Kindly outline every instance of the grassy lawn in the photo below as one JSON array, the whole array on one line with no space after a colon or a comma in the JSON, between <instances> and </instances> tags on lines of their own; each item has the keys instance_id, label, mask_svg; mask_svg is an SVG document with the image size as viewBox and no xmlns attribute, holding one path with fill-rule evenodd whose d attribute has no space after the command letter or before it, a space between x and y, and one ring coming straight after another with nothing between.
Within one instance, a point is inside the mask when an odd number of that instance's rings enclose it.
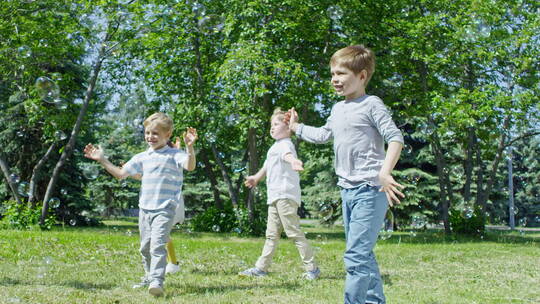
<instances>
[{"instance_id":1,"label":"grassy lawn","mask_svg":"<svg viewBox=\"0 0 540 304\"><path fill-rule=\"evenodd\" d=\"M154 299L144 290L134 290L130 287L141 278L142 268L138 251L138 236L136 223L127 221L109 221L104 228L57 228L51 232L0 230L0 303L288 303L341 303L345 275L342 259L344 240L341 227L327 228L311 225L302 226L316 251L322 274L319 280L312 282L304 281L301 277L302 271L300 259L294 245L288 240L281 241L269 277L256 279L238 277L237 272L253 265L262 249L263 238L240 238L233 235L202 233L189 233L179 230L173 232L176 251L181 263L181 272L168 277L165 284L166 298ZM481 239L445 237L440 231L427 231L414 236L407 232L395 233L387 240L377 242L376 253L385 284L385 292L389 303L540 303L540 232L529 231L525 233L492 230Z\"/></svg>"}]
</instances>

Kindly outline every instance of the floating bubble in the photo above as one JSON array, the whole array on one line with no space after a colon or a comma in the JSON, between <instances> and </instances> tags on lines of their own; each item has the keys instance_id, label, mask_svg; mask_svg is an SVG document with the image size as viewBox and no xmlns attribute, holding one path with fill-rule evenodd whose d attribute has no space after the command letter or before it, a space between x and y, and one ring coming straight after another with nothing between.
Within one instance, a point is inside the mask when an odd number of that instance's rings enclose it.
<instances>
[{"instance_id":1,"label":"floating bubble","mask_svg":"<svg viewBox=\"0 0 540 304\"><path fill-rule=\"evenodd\" d=\"M54 197L50 199L48 203L49 207L55 209L59 207L60 205L60 199L55 197Z\"/></svg>"},{"instance_id":2,"label":"floating bubble","mask_svg":"<svg viewBox=\"0 0 540 304\"><path fill-rule=\"evenodd\" d=\"M74 99L73 103L77 105L82 105L84 102L85 101L81 98L78 98Z\"/></svg>"},{"instance_id":3,"label":"floating bubble","mask_svg":"<svg viewBox=\"0 0 540 304\"><path fill-rule=\"evenodd\" d=\"M217 15L209 15L202 18L198 21L198 27L199 29L202 33L211 34L217 33L222 30L224 26L224 22L222 17Z\"/></svg>"},{"instance_id":4,"label":"floating bubble","mask_svg":"<svg viewBox=\"0 0 540 304\"><path fill-rule=\"evenodd\" d=\"M12 183L19 183L20 181L20 177L16 174L12 173L14 174L10 174L9 178Z\"/></svg>"},{"instance_id":5,"label":"floating bubble","mask_svg":"<svg viewBox=\"0 0 540 304\"><path fill-rule=\"evenodd\" d=\"M28 197L30 194L30 184L27 182L21 182L18 186L18 191L19 195L23 196L24 197Z\"/></svg>"},{"instance_id":6,"label":"floating bubble","mask_svg":"<svg viewBox=\"0 0 540 304\"><path fill-rule=\"evenodd\" d=\"M236 124L239 119L239 115L237 114L231 114L226 117L226 121L228 125L232 125Z\"/></svg>"},{"instance_id":7,"label":"floating bubble","mask_svg":"<svg viewBox=\"0 0 540 304\"><path fill-rule=\"evenodd\" d=\"M214 232L219 232L220 230L220 226L216 225L214 225L213 224L212 229Z\"/></svg>"},{"instance_id":8,"label":"floating bubble","mask_svg":"<svg viewBox=\"0 0 540 304\"><path fill-rule=\"evenodd\" d=\"M67 136L63 131L59 130L54 133L54 137L58 140L64 140L68 137Z\"/></svg>"},{"instance_id":9,"label":"floating bubble","mask_svg":"<svg viewBox=\"0 0 540 304\"><path fill-rule=\"evenodd\" d=\"M388 210L386 214L381 228L379 232L379 237L382 241L383 240L389 239L392 235L394 230L393 231L394 221L394 216L391 210Z\"/></svg>"},{"instance_id":10,"label":"floating bubble","mask_svg":"<svg viewBox=\"0 0 540 304\"><path fill-rule=\"evenodd\" d=\"M69 225L74 226L78 225L77 224L77 220L75 219L70 219L69 224Z\"/></svg>"},{"instance_id":11,"label":"floating bubble","mask_svg":"<svg viewBox=\"0 0 540 304\"><path fill-rule=\"evenodd\" d=\"M328 7L327 12L328 17L334 21L336 21L342 18L343 14L343 10L340 6L336 5L331 5L333 6Z\"/></svg>"},{"instance_id":12,"label":"floating bubble","mask_svg":"<svg viewBox=\"0 0 540 304\"><path fill-rule=\"evenodd\" d=\"M132 236L132 231L128 229L126 232L127 237L128 236Z\"/></svg>"},{"instance_id":13,"label":"floating bubble","mask_svg":"<svg viewBox=\"0 0 540 304\"><path fill-rule=\"evenodd\" d=\"M97 178L99 174L99 168L97 165L91 164L83 164L81 170L82 168L82 172L85 177L90 180L93 180Z\"/></svg>"},{"instance_id":14,"label":"floating bubble","mask_svg":"<svg viewBox=\"0 0 540 304\"><path fill-rule=\"evenodd\" d=\"M534 220L536 223L540 223L540 216L535 216Z\"/></svg>"},{"instance_id":15,"label":"floating bubble","mask_svg":"<svg viewBox=\"0 0 540 304\"><path fill-rule=\"evenodd\" d=\"M412 237L416 237L417 236L417 232L413 230L409 232L409 235Z\"/></svg>"},{"instance_id":16,"label":"floating bubble","mask_svg":"<svg viewBox=\"0 0 540 304\"><path fill-rule=\"evenodd\" d=\"M192 10L195 14L200 15L204 15L205 13L205 8L203 4L196 2L195 2L192 7Z\"/></svg>"},{"instance_id":17,"label":"floating bubble","mask_svg":"<svg viewBox=\"0 0 540 304\"><path fill-rule=\"evenodd\" d=\"M522 218L518 221L518 225L524 227L526 227L527 223L527 218Z\"/></svg>"},{"instance_id":18,"label":"floating bubble","mask_svg":"<svg viewBox=\"0 0 540 304\"><path fill-rule=\"evenodd\" d=\"M471 206L465 206L461 211L461 216L466 219L471 219L473 217L474 213L474 208Z\"/></svg>"},{"instance_id":19,"label":"floating bubble","mask_svg":"<svg viewBox=\"0 0 540 304\"><path fill-rule=\"evenodd\" d=\"M24 58L28 58L32 56L32 52L30 48L26 46L22 46L17 49L17 50L20 56Z\"/></svg>"},{"instance_id":20,"label":"floating bubble","mask_svg":"<svg viewBox=\"0 0 540 304\"><path fill-rule=\"evenodd\" d=\"M24 137L25 133L22 131L17 131L16 134L18 137Z\"/></svg>"},{"instance_id":21,"label":"floating bubble","mask_svg":"<svg viewBox=\"0 0 540 304\"><path fill-rule=\"evenodd\" d=\"M427 220L425 216L423 215L413 215L411 219L411 225L413 229L420 229L425 227L427 223Z\"/></svg>"},{"instance_id":22,"label":"floating bubble","mask_svg":"<svg viewBox=\"0 0 540 304\"><path fill-rule=\"evenodd\" d=\"M58 86L54 81L47 77L43 76L36 78L35 87L36 89L43 100L50 103L54 103L54 100L59 97L59 93L60 91Z\"/></svg>"},{"instance_id":23,"label":"floating bubble","mask_svg":"<svg viewBox=\"0 0 540 304\"><path fill-rule=\"evenodd\" d=\"M55 98L53 102L55 106L58 110L65 110L69 107L68 106L67 102L62 99L58 98Z\"/></svg>"},{"instance_id":24,"label":"floating bubble","mask_svg":"<svg viewBox=\"0 0 540 304\"><path fill-rule=\"evenodd\" d=\"M242 229L238 227L235 227L233 230L233 232L240 234L242 233Z\"/></svg>"},{"instance_id":25,"label":"floating bubble","mask_svg":"<svg viewBox=\"0 0 540 304\"><path fill-rule=\"evenodd\" d=\"M49 256L45 256L43 259L43 263L46 265L51 265L53 262L53 258Z\"/></svg>"},{"instance_id":26,"label":"floating bubble","mask_svg":"<svg viewBox=\"0 0 540 304\"><path fill-rule=\"evenodd\" d=\"M327 221L331 219L334 213L333 207L329 204L325 204L320 208L319 213L319 215L322 217L323 221Z\"/></svg>"},{"instance_id":27,"label":"floating bubble","mask_svg":"<svg viewBox=\"0 0 540 304\"><path fill-rule=\"evenodd\" d=\"M226 214L224 213L220 213L220 217L223 218L227 217L226 216Z\"/></svg>"},{"instance_id":28,"label":"floating bubble","mask_svg":"<svg viewBox=\"0 0 540 304\"><path fill-rule=\"evenodd\" d=\"M208 133L207 138L208 142L211 143L215 143L216 139L216 138L215 134L211 133Z\"/></svg>"},{"instance_id":29,"label":"floating bubble","mask_svg":"<svg viewBox=\"0 0 540 304\"><path fill-rule=\"evenodd\" d=\"M238 173L242 172L246 170L246 167L240 167L242 168L237 168L233 170L234 173Z\"/></svg>"},{"instance_id":30,"label":"floating bubble","mask_svg":"<svg viewBox=\"0 0 540 304\"><path fill-rule=\"evenodd\" d=\"M403 151L404 153L408 155L412 154L413 150L411 145L406 144L405 146L404 144Z\"/></svg>"},{"instance_id":31,"label":"floating bubble","mask_svg":"<svg viewBox=\"0 0 540 304\"><path fill-rule=\"evenodd\" d=\"M69 193L68 192L65 188L61 188L63 189L60 189L60 194L64 196L65 196Z\"/></svg>"}]
</instances>

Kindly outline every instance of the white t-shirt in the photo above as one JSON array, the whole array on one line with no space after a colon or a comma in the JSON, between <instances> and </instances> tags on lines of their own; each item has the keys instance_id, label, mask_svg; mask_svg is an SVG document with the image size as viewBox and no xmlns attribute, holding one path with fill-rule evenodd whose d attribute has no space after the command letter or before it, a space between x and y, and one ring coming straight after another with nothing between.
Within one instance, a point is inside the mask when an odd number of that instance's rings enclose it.
<instances>
[{"instance_id":1,"label":"white t-shirt","mask_svg":"<svg viewBox=\"0 0 540 304\"><path fill-rule=\"evenodd\" d=\"M284 139L277 140L270 148L267 153L267 157L264 164L266 170L267 188L267 194L268 196L267 203L270 204L278 199L290 199L300 204L301 200L301 193L299 176L298 172L293 170L291 164L287 162L283 159L286 154L290 153L295 157L297 157L294 145L290 138L282 138Z\"/></svg>"}]
</instances>

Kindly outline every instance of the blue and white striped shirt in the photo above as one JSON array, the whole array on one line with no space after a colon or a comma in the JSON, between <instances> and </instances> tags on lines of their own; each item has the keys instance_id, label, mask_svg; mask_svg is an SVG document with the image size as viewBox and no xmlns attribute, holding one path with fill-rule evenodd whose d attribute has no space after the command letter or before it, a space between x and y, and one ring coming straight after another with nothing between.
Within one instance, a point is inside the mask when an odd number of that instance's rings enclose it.
<instances>
[{"instance_id":1,"label":"blue and white striped shirt","mask_svg":"<svg viewBox=\"0 0 540 304\"><path fill-rule=\"evenodd\" d=\"M179 198L181 194L183 181L183 164L188 160L188 154L181 150L167 146L157 150L152 149L136 154L122 167L132 176L139 174L143 176L139 198L139 207L146 210L153 210L165 208L168 204L173 203L175 207L179 202Z\"/></svg>"}]
</instances>

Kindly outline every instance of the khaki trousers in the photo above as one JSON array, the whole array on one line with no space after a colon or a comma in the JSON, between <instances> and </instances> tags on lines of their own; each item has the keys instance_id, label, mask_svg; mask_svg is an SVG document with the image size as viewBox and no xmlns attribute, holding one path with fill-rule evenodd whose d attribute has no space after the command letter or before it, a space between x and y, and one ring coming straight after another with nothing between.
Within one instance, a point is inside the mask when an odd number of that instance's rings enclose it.
<instances>
[{"instance_id":1,"label":"khaki trousers","mask_svg":"<svg viewBox=\"0 0 540 304\"><path fill-rule=\"evenodd\" d=\"M267 271L270 266L282 232L284 230L288 238L292 239L300 254L304 267L307 271L311 271L317 268L314 256L313 251L300 227L300 220L297 214L298 205L295 201L288 199L278 199L270 204L268 210L268 214L266 234L266 240L261 255L255 265L259 270Z\"/></svg>"}]
</instances>

